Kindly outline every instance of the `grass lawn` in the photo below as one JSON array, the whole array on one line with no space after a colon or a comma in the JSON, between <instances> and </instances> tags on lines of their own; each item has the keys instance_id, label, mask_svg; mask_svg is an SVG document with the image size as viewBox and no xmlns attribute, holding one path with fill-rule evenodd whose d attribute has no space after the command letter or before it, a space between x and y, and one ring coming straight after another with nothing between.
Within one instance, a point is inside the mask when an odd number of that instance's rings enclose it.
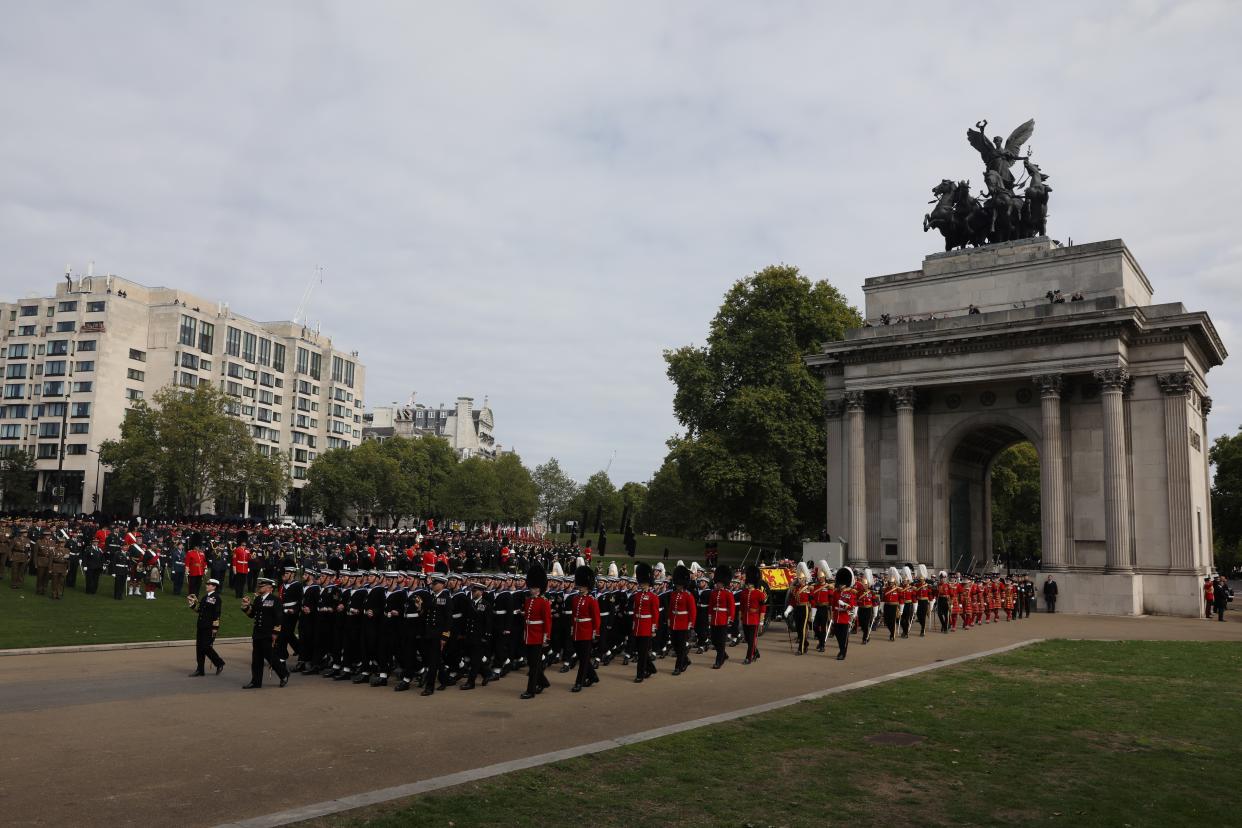
<instances>
[{"instance_id":1,"label":"grass lawn","mask_svg":"<svg viewBox=\"0 0 1242 828\"><path fill-rule=\"evenodd\" d=\"M63 599L56 601L35 594L35 579L30 575L23 590L12 590L7 572L0 584L0 649L139 641L186 640L195 638L196 615L187 607L185 595L173 596L167 582L155 601L127 596L119 602L112 599L112 577L102 577L97 595L84 594L84 576L79 572L76 588L66 588ZM242 614L232 592L225 589L220 637L249 635L253 623Z\"/></svg>"},{"instance_id":2,"label":"grass lawn","mask_svg":"<svg viewBox=\"0 0 1242 828\"><path fill-rule=\"evenodd\" d=\"M1189 826L1239 824L1233 792L1242 755L1242 645L1230 643L1056 642L1027 647L1004 655L592 756L520 772L317 823L332 826L511 826L515 825L636 826L701 826L939 825ZM923 740L911 746L876 744L868 739L885 733L910 734ZM590 739L590 721L583 721L583 740Z\"/></svg>"}]
</instances>

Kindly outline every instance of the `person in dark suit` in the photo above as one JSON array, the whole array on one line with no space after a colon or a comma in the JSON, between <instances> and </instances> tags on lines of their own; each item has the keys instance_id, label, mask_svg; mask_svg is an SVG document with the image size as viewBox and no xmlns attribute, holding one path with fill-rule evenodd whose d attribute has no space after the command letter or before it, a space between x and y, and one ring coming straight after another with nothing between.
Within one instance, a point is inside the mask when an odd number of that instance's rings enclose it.
<instances>
[{"instance_id":1,"label":"person in dark suit","mask_svg":"<svg viewBox=\"0 0 1242 828\"><path fill-rule=\"evenodd\" d=\"M1229 587L1228 583L1223 576L1218 575L1215 582L1213 594L1214 606L1218 621L1223 622L1225 612L1232 597L1232 591Z\"/></svg>"},{"instance_id":2,"label":"person in dark suit","mask_svg":"<svg viewBox=\"0 0 1242 828\"><path fill-rule=\"evenodd\" d=\"M1052 575L1048 575L1043 586L1043 594L1045 602L1047 608L1047 612L1054 613L1058 594L1058 585L1055 581Z\"/></svg>"}]
</instances>

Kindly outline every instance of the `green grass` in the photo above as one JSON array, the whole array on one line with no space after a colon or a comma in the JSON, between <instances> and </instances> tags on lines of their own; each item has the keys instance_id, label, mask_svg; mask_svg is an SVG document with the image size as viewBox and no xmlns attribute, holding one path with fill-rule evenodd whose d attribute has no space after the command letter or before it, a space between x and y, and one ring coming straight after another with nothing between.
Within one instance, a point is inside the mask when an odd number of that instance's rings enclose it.
<instances>
[{"instance_id":1,"label":"green grass","mask_svg":"<svg viewBox=\"0 0 1242 828\"><path fill-rule=\"evenodd\" d=\"M911 824L923 826L1191 826L1237 824L1233 795L1236 769L1242 760L1242 643L1057 642L768 713L451 789L318 824L344 827L568 825L579 826L778 826ZM871 744L866 737L888 732L916 734L925 740L907 747ZM584 723L583 741L591 739L589 722Z\"/></svg>"},{"instance_id":2,"label":"green grass","mask_svg":"<svg viewBox=\"0 0 1242 828\"><path fill-rule=\"evenodd\" d=\"M30 575L23 590L11 590L8 572L0 582L0 649L141 641L186 640L195 638L196 615L187 607L185 595L173 596L167 582L155 601L127 596L119 602L112 599L112 577L101 577L99 592L93 596L84 593L84 576L79 572L76 588L66 588L63 599L56 601L35 594L35 579ZM220 631L221 637L250 635L251 623L241 612L232 592L226 589Z\"/></svg>"}]
</instances>

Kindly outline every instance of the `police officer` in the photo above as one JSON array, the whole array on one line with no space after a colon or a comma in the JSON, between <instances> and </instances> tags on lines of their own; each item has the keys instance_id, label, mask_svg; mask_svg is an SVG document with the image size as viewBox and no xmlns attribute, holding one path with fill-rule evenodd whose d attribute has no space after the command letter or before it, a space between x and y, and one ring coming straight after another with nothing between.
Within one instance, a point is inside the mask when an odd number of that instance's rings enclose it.
<instances>
[{"instance_id":1,"label":"police officer","mask_svg":"<svg viewBox=\"0 0 1242 828\"><path fill-rule=\"evenodd\" d=\"M282 631L283 609L273 593L274 582L267 578L259 578L256 582L257 593L253 600L248 596L242 599L242 611L254 621L252 640L251 680L242 689L258 689L262 687L264 661L270 666L279 678L281 687L285 687L290 676L283 662L276 657L276 642Z\"/></svg>"},{"instance_id":2,"label":"police officer","mask_svg":"<svg viewBox=\"0 0 1242 828\"><path fill-rule=\"evenodd\" d=\"M197 613L196 638L196 648L197 670L189 675L193 677L205 675L205 661L210 659L218 676L226 664L215 650L213 644L219 628L222 606L218 579L209 579L206 592L201 601L195 593L190 593L187 599L189 607Z\"/></svg>"}]
</instances>

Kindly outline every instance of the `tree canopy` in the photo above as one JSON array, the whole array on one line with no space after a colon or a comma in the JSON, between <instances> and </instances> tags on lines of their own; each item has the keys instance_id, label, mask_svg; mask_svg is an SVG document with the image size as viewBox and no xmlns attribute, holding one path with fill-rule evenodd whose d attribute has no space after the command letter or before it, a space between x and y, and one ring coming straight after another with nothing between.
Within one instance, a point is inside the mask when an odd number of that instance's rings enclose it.
<instances>
[{"instance_id":1,"label":"tree canopy","mask_svg":"<svg viewBox=\"0 0 1242 828\"><path fill-rule=\"evenodd\" d=\"M19 450L6 455L0 459L0 492L2 496L3 509L11 511L28 511L35 508L38 498L36 490L37 473L34 454L26 450Z\"/></svg>"},{"instance_id":2,"label":"tree canopy","mask_svg":"<svg viewBox=\"0 0 1242 828\"><path fill-rule=\"evenodd\" d=\"M698 493L705 521L721 531L742 528L759 538L779 539L787 552L801 533L813 533L824 525L825 464L822 381L807 367L802 357L819 350L825 342L842 339L847 328L861 326L861 317L827 281L811 281L789 265L768 267L733 285L712 322L705 347L686 346L665 352L668 376L675 386L674 413L686 432L670 444L683 485Z\"/></svg>"},{"instance_id":3,"label":"tree canopy","mask_svg":"<svg viewBox=\"0 0 1242 828\"><path fill-rule=\"evenodd\" d=\"M1024 560L1038 560L1041 556L1040 468L1038 455L1031 442L1021 442L1003 451L992 465L991 478L993 553L1017 566Z\"/></svg>"},{"instance_id":4,"label":"tree canopy","mask_svg":"<svg viewBox=\"0 0 1242 828\"><path fill-rule=\"evenodd\" d=\"M1218 572L1232 572L1242 561L1242 430L1233 435L1222 435L1214 441L1209 452L1209 460L1215 467L1211 496L1212 522L1215 564Z\"/></svg>"}]
</instances>

